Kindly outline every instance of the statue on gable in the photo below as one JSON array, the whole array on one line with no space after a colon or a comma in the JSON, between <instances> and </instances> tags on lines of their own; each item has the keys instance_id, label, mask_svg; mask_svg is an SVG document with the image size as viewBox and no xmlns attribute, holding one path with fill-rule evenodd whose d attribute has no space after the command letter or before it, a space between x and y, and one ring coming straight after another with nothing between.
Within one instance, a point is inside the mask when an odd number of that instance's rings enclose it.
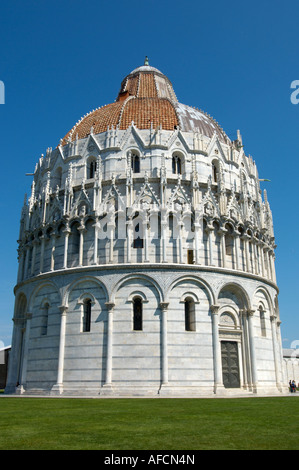
<instances>
[{"instance_id":1,"label":"statue on gable","mask_svg":"<svg viewBox=\"0 0 299 470\"><path fill-rule=\"evenodd\" d=\"M204 207L204 210L205 214L212 217L214 214L214 208L213 204L209 201L208 200Z\"/></svg>"},{"instance_id":2,"label":"statue on gable","mask_svg":"<svg viewBox=\"0 0 299 470\"><path fill-rule=\"evenodd\" d=\"M81 217L85 217L86 213L86 205L84 204L80 206L79 211L79 216Z\"/></svg>"}]
</instances>

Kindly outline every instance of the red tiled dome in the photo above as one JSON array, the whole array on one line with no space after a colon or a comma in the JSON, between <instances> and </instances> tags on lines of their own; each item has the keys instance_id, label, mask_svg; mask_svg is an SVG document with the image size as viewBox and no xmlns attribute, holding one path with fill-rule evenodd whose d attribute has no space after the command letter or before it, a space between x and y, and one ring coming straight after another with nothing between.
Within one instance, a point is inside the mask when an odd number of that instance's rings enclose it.
<instances>
[{"instance_id":1,"label":"red tiled dome","mask_svg":"<svg viewBox=\"0 0 299 470\"><path fill-rule=\"evenodd\" d=\"M98 134L112 127L126 130L133 123L139 129L155 128L160 125L162 130L173 130L177 128L187 132L197 131L211 138L215 131L222 142L229 140L223 131L214 120L203 112L178 102L171 83L168 78L157 69L147 65L134 69L122 82L119 93L115 102L97 109L83 117L66 135L62 140L62 146L73 140L87 137L92 130L94 134Z\"/></svg>"}]
</instances>

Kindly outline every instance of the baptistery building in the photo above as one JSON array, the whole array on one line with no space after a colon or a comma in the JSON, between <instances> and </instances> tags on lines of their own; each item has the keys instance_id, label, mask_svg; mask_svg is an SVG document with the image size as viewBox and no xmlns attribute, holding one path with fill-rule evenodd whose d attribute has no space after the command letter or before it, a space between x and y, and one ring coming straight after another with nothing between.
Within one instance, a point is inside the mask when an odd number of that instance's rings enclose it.
<instances>
[{"instance_id":1,"label":"baptistery building","mask_svg":"<svg viewBox=\"0 0 299 470\"><path fill-rule=\"evenodd\" d=\"M19 268L15 296L14 326L6 392L96 396L145 395L193 396L237 394L282 393L285 388L275 267L275 244L272 216L266 193L262 194L257 167L252 157L245 155L240 131L232 141L218 123L206 112L179 102L169 78L146 62L123 78L115 101L91 111L79 119L60 141L55 149L49 148L36 163L30 197L26 196L21 215L18 251Z\"/></svg>"}]
</instances>

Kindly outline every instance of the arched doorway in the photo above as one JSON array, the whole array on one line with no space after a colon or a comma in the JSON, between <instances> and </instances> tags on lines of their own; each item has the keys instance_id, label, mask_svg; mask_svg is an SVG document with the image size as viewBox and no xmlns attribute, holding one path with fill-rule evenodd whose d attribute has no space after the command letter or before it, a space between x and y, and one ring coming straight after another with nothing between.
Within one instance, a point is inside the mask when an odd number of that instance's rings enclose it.
<instances>
[{"instance_id":1,"label":"arched doorway","mask_svg":"<svg viewBox=\"0 0 299 470\"><path fill-rule=\"evenodd\" d=\"M221 341L221 350L222 364L223 384L225 388L240 388L240 375L239 360L238 343L235 341Z\"/></svg>"},{"instance_id":2,"label":"arched doorway","mask_svg":"<svg viewBox=\"0 0 299 470\"><path fill-rule=\"evenodd\" d=\"M231 310L226 309L220 314L219 323L219 337L221 345L221 358L222 372L223 386L228 389L236 388L240 388L242 384L242 350L241 346L242 342L242 331L237 314Z\"/></svg>"}]
</instances>

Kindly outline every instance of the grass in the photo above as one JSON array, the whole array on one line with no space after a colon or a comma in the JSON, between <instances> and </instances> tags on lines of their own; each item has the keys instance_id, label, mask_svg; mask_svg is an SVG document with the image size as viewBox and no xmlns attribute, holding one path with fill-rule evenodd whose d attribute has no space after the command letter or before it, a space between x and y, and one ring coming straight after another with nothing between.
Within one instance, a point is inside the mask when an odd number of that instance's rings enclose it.
<instances>
[{"instance_id":1,"label":"grass","mask_svg":"<svg viewBox=\"0 0 299 470\"><path fill-rule=\"evenodd\" d=\"M84 399L5 397L1 396L0 401L0 450L186 450L299 450L299 399L293 397L224 399Z\"/></svg>"}]
</instances>

